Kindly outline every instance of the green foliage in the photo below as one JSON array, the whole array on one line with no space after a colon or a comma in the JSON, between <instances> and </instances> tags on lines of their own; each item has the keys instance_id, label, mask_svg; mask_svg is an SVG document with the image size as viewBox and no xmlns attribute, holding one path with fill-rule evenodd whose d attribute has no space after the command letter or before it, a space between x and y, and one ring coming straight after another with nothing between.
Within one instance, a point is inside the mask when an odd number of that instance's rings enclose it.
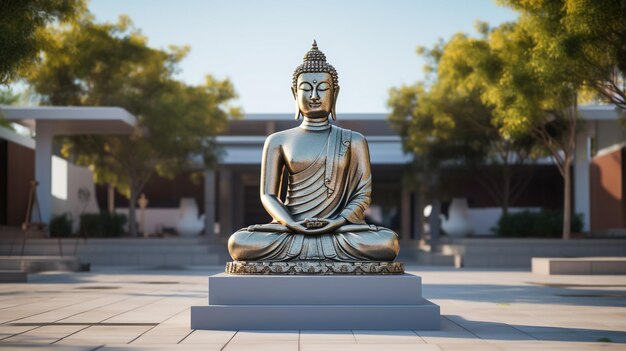
<instances>
[{"instance_id":1,"label":"green foliage","mask_svg":"<svg viewBox=\"0 0 626 351\"><path fill-rule=\"evenodd\" d=\"M560 237L563 229L563 212L559 210L544 210L537 212L532 212L526 211L515 213L511 213L502 215L494 229L495 233L500 236L511 237ZM574 232L582 232L583 222L581 213L572 217L571 230Z\"/></svg>"},{"instance_id":2,"label":"green foliage","mask_svg":"<svg viewBox=\"0 0 626 351\"><path fill-rule=\"evenodd\" d=\"M19 98L19 94L13 94L11 89L0 87L0 105L12 105L17 102ZM14 130L13 126L4 118L0 110L0 126L12 130Z\"/></svg>"},{"instance_id":3,"label":"green foliage","mask_svg":"<svg viewBox=\"0 0 626 351\"><path fill-rule=\"evenodd\" d=\"M100 213L92 213L82 214L80 217L80 221L79 234L85 237L120 237L125 233L123 228L127 221L127 216L119 214L112 214L105 212Z\"/></svg>"},{"instance_id":4,"label":"green foliage","mask_svg":"<svg viewBox=\"0 0 626 351\"><path fill-rule=\"evenodd\" d=\"M84 11L85 5L84 0L5 0L0 3L0 84L7 84L18 76L19 72L38 60L40 51L46 47L50 39L46 26L57 21L68 21L73 19L76 14Z\"/></svg>"},{"instance_id":5,"label":"green foliage","mask_svg":"<svg viewBox=\"0 0 626 351\"><path fill-rule=\"evenodd\" d=\"M72 231L73 221L68 213L63 214L54 217L50 220L49 227L50 235L53 237L68 237L72 236Z\"/></svg>"},{"instance_id":6,"label":"green foliage","mask_svg":"<svg viewBox=\"0 0 626 351\"><path fill-rule=\"evenodd\" d=\"M474 38L458 33L448 41L439 43L431 50L421 48L417 51L430 59L427 67L432 83L418 83L413 86L392 89L388 103L392 110L389 121L405 136L405 149L415 153L432 167L447 161L462 161L466 165L502 163L502 179L498 187L488 186L488 191L502 206L505 212L512 194L513 164L541 152L536 146L541 144L543 151L551 155L564 178L564 212L569 213L571 207L570 172L575 146L575 137L578 127L577 96L585 81L575 73L579 66L566 59L555 50L543 31L529 18L523 16L517 23L506 23L492 29L485 23L477 23L482 38ZM570 225L566 223L563 236L568 238ZM569 214L563 221L569 224ZM480 182L485 186L492 182Z\"/></svg>"},{"instance_id":7,"label":"green foliage","mask_svg":"<svg viewBox=\"0 0 626 351\"><path fill-rule=\"evenodd\" d=\"M213 137L226 127L228 116L240 114L238 110L228 106L228 102L237 96L229 79L219 80L207 75L204 85L189 86L173 78L179 63L190 49L184 47L170 47L167 51L147 47L147 38L134 28L129 18L121 17L118 23L96 24L91 17L85 16L74 22L72 26L57 29L54 34L54 44L47 50L43 61L27 79L40 95L44 104L86 106L120 106L138 117L138 126L133 134L120 136L86 135L65 138L62 152L78 164L91 166L97 182L114 184L118 191L130 198L130 233L135 234L135 211L137 196L153 174L171 178L188 165L192 156L202 156L206 167L213 167L219 155Z\"/></svg>"},{"instance_id":8,"label":"green foliage","mask_svg":"<svg viewBox=\"0 0 626 351\"><path fill-rule=\"evenodd\" d=\"M527 134L520 133L514 138L501 134L501 126L495 118L493 108L483 100L484 86L475 71L480 70L491 70L499 68L499 63L490 55L488 43L485 39L474 39L462 34L457 34L447 42L440 42L432 48L418 48L418 53L426 58L428 63L425 70L428 74L428 81L392 89L388 103L392 111L389 117L391 124L402 135L405 150L414 153L422 168L434 173L442 163L471 167L501 165L502 172L488 172L477 178L480 184L488 188L488 192L506 211L509 201L513 196L511 179L515 172L515 166L526 161L534 150L535 143L531 142ZM478 26L486 35L489 28L486 24L480 22ZM494 176L506 179L486 179ZM524 187L516 187L518 194Z\"/></svg>"},{"instance_id":9,"label":"green foliage","mask_svg":"<svg viewBox=\"0 0 626 351\"><path fill-rule=\"evenodd\" d=\"M622 109L626 109L626 20L626 0L500 0L500 2L513 8L521 13L521 21L534 29L537 44L547 56L569 67L575 67L570 73L593 88L607 100Z\"/></svg>"}]
</instances>

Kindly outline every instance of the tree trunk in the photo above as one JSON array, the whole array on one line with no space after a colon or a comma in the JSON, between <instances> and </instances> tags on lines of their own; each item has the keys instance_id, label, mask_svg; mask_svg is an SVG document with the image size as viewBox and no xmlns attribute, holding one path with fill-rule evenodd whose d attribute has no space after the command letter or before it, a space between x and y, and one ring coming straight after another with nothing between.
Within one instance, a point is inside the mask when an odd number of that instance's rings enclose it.
<instances>
[{"instance_id":1,"label":"tree trunk","mask_svg":"<svg viewBox=\"0 0 626 351\"><path fill-rule=\"evenodd\" d=\"M570 239L571 233L571 219L572 211L571 176L571 161L569 157L566 157L564 167L564 172L563 176L564 180L564 187L563 220L563 230L562 234L564 239Z\"/></svg>"},{"instance_id":2,"label":"tree trunk","mask_svg":"<svg viewBox=\"0 0 626 351\"><path fill-rule=\"evenodd\" d=\"M139 191L135 190L131 188L131 195L129 201L128 223L129 235L132 237L137 237L136 212L136 207Z\"/></svg>"},{"instance_id":3,"label":"tree trunk","mask_svg":"<svg viewBox=\"0 0 626 351\"><path fill-rule=\"evenodd\" d=\"M510 199L511 181L511 176L510 171L509 173L507 169L503 178L503 186L502 193L503 191L501 207L502 207L502 216L504 216L508 215L509 203Z\"/></svg>"}]
</instances>

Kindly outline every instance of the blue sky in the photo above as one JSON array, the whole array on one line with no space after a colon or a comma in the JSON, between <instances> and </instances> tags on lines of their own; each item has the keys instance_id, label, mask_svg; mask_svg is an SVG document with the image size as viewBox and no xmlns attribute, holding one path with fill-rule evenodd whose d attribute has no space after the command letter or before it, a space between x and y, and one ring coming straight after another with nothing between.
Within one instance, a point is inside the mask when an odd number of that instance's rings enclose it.
<instances>
[{"instance_id":1,"label":"blue sky","mask_svg":"<svg viewBox=\"0 0 626 351\"><path fill-rule=\"evenodd\" d=\"M458 32L475 33L474 22L479 19L494 25L515 19L518 15L510 9L497 6L493 0L452 0L440 1L406 0L344 0L340 1L320 0L307 2L292 0L249 1L239 0L222 1L210 0L91 0L89 8L98 21L116 21L120 14L128 14L136 25L149 39L149 44L154 47L165 48L170 45L191 45L191 52L182 63L179 78L190 84L200 84L206 74L232 79L239 96L235 104L243 107L245 112L292 112L294 105L290 90L292 73L315 38L329 61L338 71L341 90L337 106L338 114L345 112L387 112L386 101L390 87L412 83L423 78L422 67L424 62L416 53L416 46L432 46L441 38L446 39Z\"/></svg>"}]
</instances>

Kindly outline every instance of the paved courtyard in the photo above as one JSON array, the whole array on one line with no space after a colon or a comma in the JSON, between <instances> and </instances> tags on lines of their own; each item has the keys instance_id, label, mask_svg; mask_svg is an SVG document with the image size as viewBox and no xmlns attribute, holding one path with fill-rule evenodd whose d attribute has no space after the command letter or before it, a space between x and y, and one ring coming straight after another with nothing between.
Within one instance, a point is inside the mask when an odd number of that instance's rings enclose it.
<instances>
[{"instance_id":1,"label":"paved courtyard","mask_svg":"<svg viewBox=\"0 0 626 351\"><path fill-rule=\"evenodd\" d=\"M206 331L189 329L190 306L207 304L207 274L218 273L221 267L209 267L174 270L153 270L142 268L108 268L95 268L91 273L51 273L30 275L28 284L0 284L0 349L29 350L229 350L481 350L626 350L626 276L538 276L525 271L461 270L426 267L408 267L409 272L423 276L425 296L442 307L441 331L368 331L352 330L330 331Z\"/></svg>"}]
</instances>

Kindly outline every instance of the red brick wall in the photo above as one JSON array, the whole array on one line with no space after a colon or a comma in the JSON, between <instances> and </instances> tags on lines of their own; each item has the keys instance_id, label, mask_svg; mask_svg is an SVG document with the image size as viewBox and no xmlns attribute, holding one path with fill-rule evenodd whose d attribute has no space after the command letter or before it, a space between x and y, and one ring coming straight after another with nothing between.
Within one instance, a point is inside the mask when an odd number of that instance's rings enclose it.
<instances>
[{"instance_id":1,"label":"red brick wall","mask_svg":"<svg viewBox=\"0 0 626 351\"><path fill-rule=\"evenodd\" d=\"M624 155L626 148L622 148L609 153L594 157L590 166L590 176L591 220L590 227L591 231L605 231L609 229L620 228L626 227L626 209L624 195Z\"/></svg>"},{"instance_id":2,"label":"red brick wall","mask_svg":"<svg viewBox=\"0 0 626 351\"><path fill-rule=\"evenodd\" d=\"M34 150L11 142L7 142L6 147L6 190L6 208L4 209L6 214L6 223L1 224L12 226L20 226L25 219L30 188L30 183L34 178Z\"/></svg>"}]
</instances>

